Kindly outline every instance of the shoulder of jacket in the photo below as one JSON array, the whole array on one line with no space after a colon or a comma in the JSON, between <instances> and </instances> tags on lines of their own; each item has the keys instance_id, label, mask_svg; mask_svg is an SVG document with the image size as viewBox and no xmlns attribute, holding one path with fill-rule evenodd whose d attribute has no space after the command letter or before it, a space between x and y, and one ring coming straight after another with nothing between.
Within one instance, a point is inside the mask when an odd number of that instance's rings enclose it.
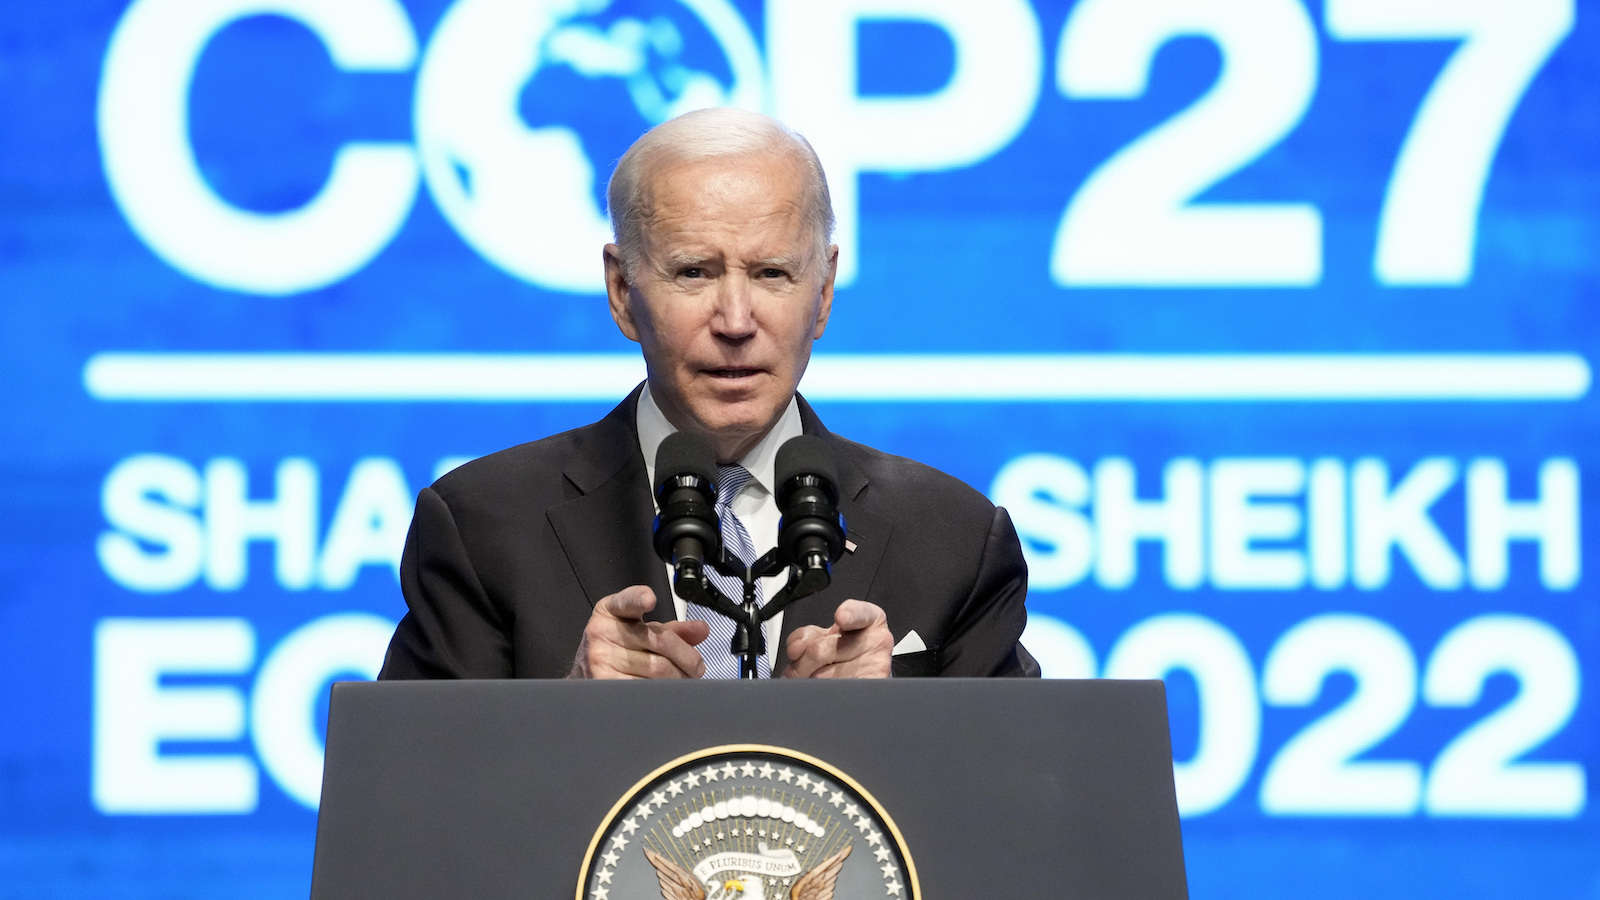
<instances>
[{"instance_id":1,"label":"shoulder of jacket","mask_svg":"<svg viewBox=\"0 0 1600 900\"><path fill-rule=\"evenodd\" d=\"M453 506L455 499L482 496L502 496L507 492L547 489L558 490L565 471L600 423L592 423L575 429L501 450L469 461L444 474L431 485L432 489Z\"/></svg>"},{"instance_id":2,"label":"shoulder of jacket","mask_svg":"<svg viewBox=\"0 0 1600 900\"><path fill-rule=\"evenodd\" d=\"M867 493L893 497L896 503L917 506L929 505L947 509L992 515L994 505L982 492L958 478L934 467L909 458L888 453L869 446L834 435L837 451L845 455L867 477Z\"/></svg>"}]
</instances>

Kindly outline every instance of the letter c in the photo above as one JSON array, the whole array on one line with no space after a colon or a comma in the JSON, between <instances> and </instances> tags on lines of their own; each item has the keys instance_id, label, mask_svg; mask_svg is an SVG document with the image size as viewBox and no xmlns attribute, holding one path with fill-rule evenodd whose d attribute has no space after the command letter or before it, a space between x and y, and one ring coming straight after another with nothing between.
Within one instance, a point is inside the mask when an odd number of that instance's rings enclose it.
<instances>
[{"instance_id":1,"label":"letter c","mask_svg":"<svg viewBox=\"0 0 1600 900\"><path fill-rule=\"evenodd\" d=\"M408 71L419 55L415 32L399 0L135 0L115 29L103 67L97 114L102 157L112 194L135 232L162 258L185 274L214 286L260 294L283 295L324 287L360 269L391 240L412 208L418 185L418 169L413 149L405 144L354 141L338 150L328 183L307 206L281 213L262 214L230 206L204 182L188 140L188 96L197 60L212 37L235 20L258 15L281 15L306 25L325 44L336 67L346 71Z\"/></svg>"}]
</instances>

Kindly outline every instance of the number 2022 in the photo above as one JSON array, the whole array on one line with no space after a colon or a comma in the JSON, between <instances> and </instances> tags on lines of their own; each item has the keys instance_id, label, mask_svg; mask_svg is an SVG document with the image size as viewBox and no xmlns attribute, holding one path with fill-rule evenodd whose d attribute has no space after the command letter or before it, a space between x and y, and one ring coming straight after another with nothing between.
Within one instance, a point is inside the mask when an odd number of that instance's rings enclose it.
<instances>
[{"instance_id":1,"label":"number 2022","mask_svg":"<svg viewBox=\"0 0 1600 900\"><path fill-rule=\"evenodd\" d=\"M1199 736L1193 755L1173 765L1179 808L1186 817L1212 812L1231 801L1251 774L1259 752L1262 706L1307 707L1316 702L1329 675L1345 672L1356 682L1350 697L1291 736L1267 764L1260 783L1259 804L1266 815L1398 817L1422 813L1437 817L1518 818L1571 818L1583 812L1587 777L1579 762L1520 760L1560 732L1572 718L1578 702L1581 669L1569 641L1551 625L1525 616L1499 614L1474 617L1447 631L1428 659L1420 680L1422 702L1433 708L1470 708L1479 702L1489 676L1504 673L1516 679L1520 688L1513 698L1448 741L1425 774L1420 762L1357 758L1396 732L1416 707L1419 683L1417 662L1409 643L1391 625L1370 617L1340 613L1318 615L1292 626L1269 650L1261 674L1259 695L1251 658L1231 630L1204 616L1173 612L1141 621L1123 634L1109 652L1102 675L1107 678L1162 678L1179 669L1192 675L1199 698ZM1059 619L1034 615L1024 639L1053 677L1094 677L1094 652L1080 633Z\"/></svg>"},{"instance_id":2,"label":"number 2022","mask_svg":"<svg viewBox=\"0 0 1600 900\"><path fill-rule=\"evenodd\" d=\"M1194 203L1194 198L1267 152L1295 128L1306 113L1317 84L1318 44L1314 26L1300 0L1081 0L1070 13L1059 42L1055 80L1061 95L1074 100L1132 99L1144 95L1156 50L1174 37L1198 35L1216 42L1224 61L1215 86L1195 103L1118 152L1091 174L1065 210L1050 258L1052 278L1063 286L1313 286L1322 276L1322 219L1315 205L1291 203ZM1472 275L1478 216L1486 181L1507 123L1534 77L1574 26L1575 0L1324 0L1324 26L1339 41L1462 41L1422 101L1392 172L1379 219L1374 275L1387 285L1463 285Z\"/></svg>"}]
</instances>

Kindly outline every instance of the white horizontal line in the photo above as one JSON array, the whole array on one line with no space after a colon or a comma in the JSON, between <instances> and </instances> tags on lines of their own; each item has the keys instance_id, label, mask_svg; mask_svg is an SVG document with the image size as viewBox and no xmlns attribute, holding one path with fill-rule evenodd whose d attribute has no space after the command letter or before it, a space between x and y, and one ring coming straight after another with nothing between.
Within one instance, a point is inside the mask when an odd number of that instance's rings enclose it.
<instances>
[{"instance_id":1,"label":"white horizontal line","mask_svg":"<svg viewBox=\"0 0 1600 900\"><path fill-rule=\"evenodd\" d=\"M1536 354L946 354L942 355L840 354L814 356L801 388L809 399L833 402L1058 402L1109 401L1164 402L1257 401L1329 402L1350 401L1573 401L1585 397L1592 379L1588 361L1575 353ZM90 396L106 401L213 402L589 402L618 400L645 376L641 358L630 354L564 354L100 353L88 360L82 377Z\"/></svg>"},{"instance_id":2,"label":"white horizontal line","mask_svg":"<svg viewBox=\"0 0 1600 900\"><path fill-rule=\"evenodd\" d=\"M1574 400L1585 396L1592 380L1587 362L1577 354L1230 354L1188 355L1087 354L1083 355L839 356L817 359L802 386L808 397L836 399L1067 401L1439 401Z\"/></svg>"},{"instance_id":3,"label":"white horizontal line","mask_svg":"<svg viewBox=\"0 0 1600 900\"><path fill-rule=\"evenodd\" d=\"M619 354L524 354L158 353L101 353L90 358L83 377L90 396L104 400L215 402L374 402L438 401L457 402L547 402L616 401L644 378L645 370L640 356Z\"/></svg>"}]
</instances>

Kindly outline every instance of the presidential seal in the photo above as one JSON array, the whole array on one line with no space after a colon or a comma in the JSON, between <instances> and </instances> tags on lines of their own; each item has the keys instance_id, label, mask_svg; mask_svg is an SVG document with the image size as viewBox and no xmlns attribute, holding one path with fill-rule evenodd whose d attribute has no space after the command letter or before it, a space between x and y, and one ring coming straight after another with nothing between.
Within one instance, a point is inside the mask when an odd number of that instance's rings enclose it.
<instances>
[{"instance_id":1,"label":"presidential seal","mask_svg":"<svg viewBox=\"0 0 1600 900\"><path fill-rule=\"evenodd\" d=\"M763 745L729 745L709 749L677 759L647 776L613 807L591 841L578 884L577 900L831 900L915 900L920 897L913 862L893 821L871 795L845 773L816 758L787 749Z\"/></svg>"}]
</instances>

